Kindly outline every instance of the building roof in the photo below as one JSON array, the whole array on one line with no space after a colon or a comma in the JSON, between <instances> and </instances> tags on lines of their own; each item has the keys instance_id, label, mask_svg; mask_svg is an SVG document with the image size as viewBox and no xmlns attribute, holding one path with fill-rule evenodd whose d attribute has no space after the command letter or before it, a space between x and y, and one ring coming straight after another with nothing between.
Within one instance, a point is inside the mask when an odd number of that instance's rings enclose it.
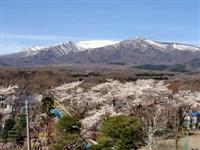
<instances>
[{"instance_id":1,"label":"building roof","mask_svg":"<svg viewBox=\"0 0 200 150\"><path fill-rule=\"evenodd\" d=\"M191 112L190 114L195 117L199 116L200 114L200 112Z\"/></svg>"}]
</instances>

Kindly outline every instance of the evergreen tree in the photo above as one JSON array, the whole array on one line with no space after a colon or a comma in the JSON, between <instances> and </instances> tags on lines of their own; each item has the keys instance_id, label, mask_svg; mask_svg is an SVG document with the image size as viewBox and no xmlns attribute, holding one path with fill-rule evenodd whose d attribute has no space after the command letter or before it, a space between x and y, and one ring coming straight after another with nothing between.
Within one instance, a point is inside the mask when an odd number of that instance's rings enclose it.
<instances>
[{"instance_id":1,"label":"evergreen tree","mask_svg":"<svg viewBox=\"0 0 200 150\"><path fill-rule=\"evenodd\" d=\"M17 116L16 123L13 127L8 133L8 139L10 139L12 141L16 141L17 144L23 144L24 141L26 137L26 116L25 114L21 114Z\"/></svg>"},{"instance_id":2,"label":"evergreen tree","mask_svg":"<svg viewBox=\"0 0 200 150\"><path fill-rule=\"evenodd\" d=\"M129 116L122 115L120 116L116 116L108 118L104 121L101 128L102 134L97 140L97 141L99 144L100 145L93 146L92 149L96 150L111 149L130 150L137 149L145 144L144 141L145 135L143 131L142 130L142 125L139 119L138 118Z\"/></svg>"},{"instance_id":3,"label":"evergreen tree","mask_svg":"<svg viewBox=\"0 0 200 150\"><path fill-rule=\"evenodd\" d=\"M79 149L82 145L80 134L80 129L81 125L78 119L68 116L63 116L63 117L59 119L57 123L55 125L55 136L56 143L53 147L53 149L70 149L68 150L75 149Z\"/></svg>"},{"instance_id":4,"label":"evergreen tree","mask_svg":"<svg viewBox=\"0 0 200 150\"><path fill-rule=\"evenodd\" d=\"M49 97L44 97L46 98L42 99L42 107L41 105L42 109L41 107L43 113L46 113L49 118L52 114L51 111L54 107L54 100L53 99Z\"/></svg>"},{"instance_id":5,"label":"evergreen tree","mask_svg":"<svg viewBox=\"0 0 200 150\"><path fill-rule=\"evenodd\" d=\"M4 139L6 141L8 137L8 133L13 127L15 125L15 121L11 119L7 119L5 123L4 127L1 132L2 139Z\"/></svg>"}]
</instances>

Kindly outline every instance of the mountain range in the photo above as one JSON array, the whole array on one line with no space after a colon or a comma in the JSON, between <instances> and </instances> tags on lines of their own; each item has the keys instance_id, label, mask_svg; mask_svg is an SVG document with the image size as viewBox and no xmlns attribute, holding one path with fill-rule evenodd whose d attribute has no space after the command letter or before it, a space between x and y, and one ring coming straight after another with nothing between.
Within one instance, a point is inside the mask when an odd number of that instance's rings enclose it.
<instances>
[{"instance_id":1,"label":"mountain range","mask_svg":"<svg viewBox=\"0 0 200 150\"><path fill-rule=\"evenodd\" d=\"M131 67L146 66L150 66L154 68L157 66L166 66L168 67L180 65L185 67L185 69L191 70L200 71L200 47L195 46L187 44L165 42L161 42L144 38L137 38L121 41L109 41L105 40L101 41L93 40L95 41L82 41L76 44L71 41L65 43L61 43L51 46L46 47L42 47L36 46L37 47L28 48L16 53L0 56L0 66L18 66L27 67L44 65L63 64L84 64L91 65L89 64L117 65L121 65Z\"/></svg>"}]
</instances>

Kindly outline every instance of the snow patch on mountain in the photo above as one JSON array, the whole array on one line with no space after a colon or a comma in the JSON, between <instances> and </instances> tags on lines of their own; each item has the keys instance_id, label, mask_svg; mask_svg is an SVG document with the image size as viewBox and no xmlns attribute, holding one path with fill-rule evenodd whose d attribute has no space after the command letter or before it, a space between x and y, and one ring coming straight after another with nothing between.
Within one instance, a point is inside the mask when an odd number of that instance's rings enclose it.
<instances>
[{"instance_id":1,"label":"snow patch on mountain","mask_svg":"<svg viewBox=\"0 0 200 150\"><path fill-rule=\"evenodd\" d=\"M81 47L85 49L96 48L102 47L110 45L113 45L120 42L120 41L105 40L92 40L90 41L81 41L77 43L77 46Z\"/></svg>"},{"instance_id":2,"label":"snow patch on mountain","mask_svg":"<svg viewBox=\"0 0 200 150\"><path fill-rule=\"evenodd\" d=\"M26 53L25 54L24 56L36 55L38 52L44 49L45 49L45 47L39 46L33 46L35 47L31 47L23 49L22 52Z\"/></svg>"},{"instance_id":3,"label":"snow patch on mountain","mask_svg":"<svg viewBox=\"0 0 200 150\"><path fill-rule=\"evenodd\" d=\"M27 48L24 49L24 51L38 51L45 48L46 47L36 46L35 47Z\"/></svg>"},{"instance_id":4,"label":"snow patch on mountain","mask_svg":"<svg viewBox=\"0 0 200 150\"><path fill-rule=\"evenodd\" d=\"M45 52L50 51L52 54L52 52L57 55L64 55L69 53L70 52L78 52L79 50L79 49L76 45L76 44L70 41L69 42L63 43L59 43L52 46L48 46L44 47L37 46L29 48L25 48L22 52L24 53L23 57L32 56L37 54L43 51L43 52L47 51Z\"/></svg>"},{"instance_id":5,"label":"snow patch on mountain","mask_svg":"<svg viewBox=\"0 0 200 150\"><path fill-rule=\"evenodd\" d=\"M23 56L23 57L32 56L37 54L42 51L46 51L51 50L51 54L52 52L58 55L65 55L69 53L70 52L76 52L83 51L88 49L92 49L102 47L109 46L107 45L117 46L120 41L104 40L92 40L90 41L81 41L76 44L70 41L69 42L61 43L56 44L52 46L37 46L29 48L25 48L22 52L24 53ZM149 39L136 37L136 39L135 40L145 47L150 46L154 46L164 50L176 50L195 51L200 51L200 49L199 47L185 44L173 43L169 43L159 42Z\"/></svg>"},{"instance_id":6,"label":"snow patch on mountain","mask_svg":"<svg viewBox=\"0 0 200 150\"><path fill-rule=\"evenodd\" d=\"M177 50L190 51L200 51L200 47L190 45L177 43L169 43L159 42L148 39L144 39L144 41L151 45L164 49L168 49L175 50L173 49Z\"/></svg>"},{"instance_id":7,"label":"snow patch on mountain","mask_svg":"<svg viewBox=\"0 0 200 150\"><path fill-rule=\"evenodd\" d=\"M178 44L174 43L173 45L173 49L174 48L178 50L185 50L190 51L188 50L193 51L200 51L200 48L198 47L197 47L190 45L182 44Z\"/></svg>"},{"instance_id":8,"label":"snow patch on mountain","mask_svg":"<svg viewBox=\"0 0 200 150\"><path fill-rule=\"evenodd\" d=\"M152 45L156 46L160 48L165 49L167 48L168 44L165 44L154 41L149 39L145 39L146 42Z\"/></svg>"}]
</instances>

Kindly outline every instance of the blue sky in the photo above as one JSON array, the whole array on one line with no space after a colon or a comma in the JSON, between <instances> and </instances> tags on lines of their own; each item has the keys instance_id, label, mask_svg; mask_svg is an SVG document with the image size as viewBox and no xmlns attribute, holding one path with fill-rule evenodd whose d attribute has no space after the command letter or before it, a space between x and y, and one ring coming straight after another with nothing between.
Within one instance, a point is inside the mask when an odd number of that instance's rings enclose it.
<instances>
[{"instance_id":1,"label":"blue sky","mask_svg":"<svg viewBox=\"0 0 200 150\"><path fill-rule=\"evenodd\" d=\"M81 40L122 40L132 38L137 36L164 41L173 41L199 45L200 41L200 0L168 0L164 1L158 0L98 0L89 1L85 0L35 0L0 0L1 10L1 54L4 54L18 51L23 48L38 45L42 46L54 44L71 40L77 42Z\"/></svg>"}]
</instances>

